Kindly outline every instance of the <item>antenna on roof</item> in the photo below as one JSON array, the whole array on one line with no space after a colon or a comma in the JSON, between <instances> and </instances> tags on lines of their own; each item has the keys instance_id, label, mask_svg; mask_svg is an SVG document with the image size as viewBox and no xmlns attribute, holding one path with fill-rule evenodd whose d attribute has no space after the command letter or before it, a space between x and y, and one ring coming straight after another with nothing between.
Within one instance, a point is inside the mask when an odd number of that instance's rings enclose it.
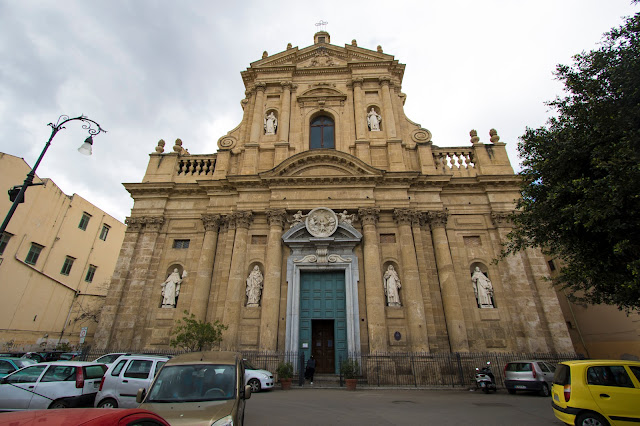
<instances>
[{"instance_id":1,"label":"antenna on roof","mask_svg":"<svg viewBox=\"0 0 640 426\"><path fill-rule=\"evenodd\" d=\"M321 20L317 23L315 23L315 26L318 27L318 31L326 31L326 25L329 23L326 21Z\"/></svg>"}]
</instances>

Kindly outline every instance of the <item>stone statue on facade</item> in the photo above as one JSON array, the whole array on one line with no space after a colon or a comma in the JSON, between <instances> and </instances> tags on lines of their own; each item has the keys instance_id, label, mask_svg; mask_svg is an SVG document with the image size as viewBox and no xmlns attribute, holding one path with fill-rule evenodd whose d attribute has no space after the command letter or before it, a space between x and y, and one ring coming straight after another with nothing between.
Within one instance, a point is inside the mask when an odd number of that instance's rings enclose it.
<instances>
[{"instance_id":1,"label":"stone statue on facade","mask_svg":"<svg viewBox=\"0 0 640 426\"><path fill-rule=\"evenodd\" d=\"M481 308L494 308L493 299L493 295L494 291L491 282L483 272L481 271L479 267L475 267L475 269L472 275L472 280L475 296L477 300L478 306Z\"/></svg>"},{"instance_id":2,"label":"stone statue on facade","mask_svg":"<svg viewBox=\"0 0 640 426\"><path fill-rule=\"evenodd\" d=\"M380 124L382 120L382 119L381 115L377 113L373 107L372 107L367 116L367 121L370 131L380 131Z\"/></svg>"},{"instance_id":3,"label":"stone statue on facade","mask_svg":"<svg viewBox=\"0 0 640 426\"><path fill-rule=\"evenodd\" d=\"M302 211L299 210L294 214L293 215L291 222L290 228L294 226L299 223L301 223L305 221L306 215L302 214Z\"/></svg>"},{"instance_id":4,"label":"stone statue on facade","mask_svg":"<svg viewBox=\"0 0 640 426\"><path fill-rule=\"evenodd\" d=\"M246 281L247 285L246 289L247 301L247 307L255 307L259 306L260 299L263 286L263 276L258 266L256 265L251 272L248 277Z\"/></svg>"},{"instance_id":5,"label":"stone statue on facade","mask_svg":"<svg viewBox=\"0 0 640 426\"><path fill-rule=\"evenodd\" d=\"M384 275L384 284L385 294L387 298L387 302L388 306L401 306L399 295L399 291L398 291L401 287L401 283L398 275L393 266L394 265L389 265Z\"/></svg>"},{"instance_id":6,"label":"stone statue on facade","mask_svg":"<svg viewBox=\"0 0 640 426\"><path fill-rule=\"evenodd\" d=\"M265 135L273 135L275 134L277 129L278 121L273 111L271 111L264 119L264 125Z\"/></svg>"},{"instance_id":7,"label":"stone statue on facade","mask_svg":"<svg viewBox=\"0 0 640 426\"><path fill-rule=\"evenodd\" d=\"M180 291L180 287L183 279L186 275L186 271L183 272L182 278L179 273L177 267L168 277L161 285L162 289L161 293L163 297L162 306L164 308L175 308L176 304L176 299L178 296Z\"/></svg>"},{"instance_id":8,"label":"stone statue on facade","mask_svg":"<svg viewBox=\"0 0 640 426\"><path fill-rule=\"evenodd\" d=\"M338 219L339 217L339 222L343 222L352 225L352 223L355 219L355 215L353 214L348 214L346 210L345 210L341 213L337 213Z\"/></svg>"}]
</instances>

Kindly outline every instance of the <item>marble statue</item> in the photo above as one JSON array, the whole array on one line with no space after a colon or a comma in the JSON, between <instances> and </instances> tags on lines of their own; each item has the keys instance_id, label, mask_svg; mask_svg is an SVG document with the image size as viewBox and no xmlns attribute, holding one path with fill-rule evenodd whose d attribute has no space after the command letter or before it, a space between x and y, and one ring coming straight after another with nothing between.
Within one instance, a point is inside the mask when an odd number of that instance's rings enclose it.
<instances>
[{"instance_id":1,"label":"marble statue","mask_svg":"<svg viewBox=\"0 0 640 426\"><path fill-rule=\"evenodd\" d=\"M493 289L491 281L487 277L480 269L479 267L475 267L475 269L472 275L472 280L474 291L478 304L479 308L494 308L493 301Z\"/></svg>"},{"instance_id":2,"label":"marble statue","mask_svg":"<svg viewBox=\"0 0 640 426\"><path fill-rule=\"evenodd\" d=\"M261 293L263 286L263 276L258 266L256 265L251 272L248 277L246 281L247 285L246 289L247 301L247 307L255 307L259 306L260 299Z\"/></svg>"},{"instance_id":3,"label":"marble statue","mask_svg":"<svg viewBox=\"0 0 640 426\"><path fill-rule=\"evenodd\" d=\"M355 215L353 214L348 214L346 210L345 210L341 213L337 213L338 219L339 217L339 222L343 222L352 225L352 223L355 219Z\"/></svg>"},{"instance_id":4,"label":"marble statue","mask_svg":"<svg viewBox=\"0 0 640 426\"><path fill-rule=\"evenodd\" d=\"M168 277L161 285L162 289L161 293L163 297L162 306L164 308L174 308L176 305L176 299L178 296L180 291L180 287L183 279L186 275L186 271L183 272L183 276L181 278L177 268L174 269L174 270Z\"/></svg>"},{"instance_id":5,"label":"marble statue","mask_svg":"<svg viewBox=\"0 0 640 426\"><path fill-rule=\"evenodd\" d=\"M299 223L301 223L305 221L306 215L304 215L303 216L302 211L298 210L293 216L290 227L292 227Z\"/></svg>"},{"instance_id":6,"label":"marble statue","mask_svg":"<svg viewBox=\"0 0 640 426\"><path fill-rule=\"evenodd\" d=\"M273 135L276 133L278 122L276 117L275 116L273 111L271 111L264 119L264 125L265 135Z\"/></svg>"},{"instance_id":7,"label":"marble statue","mask_svg":"<svg viewBox=\"0 0 640 426\"><path fill-rule=\"evenodd\" d=\"M389 265L387 270L384 275L384 284L385 294L387 298L387 302L388 306L401 306L398 290L401 288L401 283L398 275L393 266L394 265Z\"/></svg>"},{"instance_id":8,"label":"marble statue","mask_svg":"<svg viewBox=\"0 0 640 426\"><path fill-rule=\"evenodd\" d=\"M370 111L367 116L367 121L370 131L380 131L380 124L382 120L382 119L381 115L376 112L373 107L372 107Z\"/></svg>"}]
</instances>

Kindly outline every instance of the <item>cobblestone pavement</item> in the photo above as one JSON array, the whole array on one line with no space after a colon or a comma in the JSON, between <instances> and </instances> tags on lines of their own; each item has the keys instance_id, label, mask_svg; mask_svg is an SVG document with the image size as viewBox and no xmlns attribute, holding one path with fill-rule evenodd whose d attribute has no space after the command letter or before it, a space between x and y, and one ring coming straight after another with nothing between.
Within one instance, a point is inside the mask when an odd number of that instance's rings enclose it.
<instances>
[{"instance_id":1,"label":"cobblestone pavement","mask_svg":"<svg viewBox=\"0 0 640 426\"><path fill-rule=\"evenodd\" d=\"M442 425L554 425L559 426L564 424L555 418L551 408L551 399L531 394L508 395L505 391L490 394L459 390L358 389L354 392L349 392L344 389L314 389L304 388L285 391L279 389L255 394L247 402L245 416L245 426L264 425L400 425L408 424L423 425L433 424Z\"/></svg>"}]
</instances>

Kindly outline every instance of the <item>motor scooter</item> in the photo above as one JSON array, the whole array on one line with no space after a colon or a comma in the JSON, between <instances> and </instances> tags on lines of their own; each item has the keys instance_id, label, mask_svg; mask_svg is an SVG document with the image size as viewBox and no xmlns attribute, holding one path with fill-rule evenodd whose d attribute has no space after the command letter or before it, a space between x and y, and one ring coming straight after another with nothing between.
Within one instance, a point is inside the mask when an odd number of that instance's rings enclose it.
<instances>
[{"instance_id":1,"label":"motor scooter","mask_svg":"<svg viewBox=\"0 0 640 426\"><path fill-rule=\"evenodd\" d=\"M492 391L496 392L497 390L495 379L490 367L490 362L487 362L487 365L481 369L476 368L475 378L476 382L476 387L480 389L485 393Z\"/></svg>"}]
</instances>

